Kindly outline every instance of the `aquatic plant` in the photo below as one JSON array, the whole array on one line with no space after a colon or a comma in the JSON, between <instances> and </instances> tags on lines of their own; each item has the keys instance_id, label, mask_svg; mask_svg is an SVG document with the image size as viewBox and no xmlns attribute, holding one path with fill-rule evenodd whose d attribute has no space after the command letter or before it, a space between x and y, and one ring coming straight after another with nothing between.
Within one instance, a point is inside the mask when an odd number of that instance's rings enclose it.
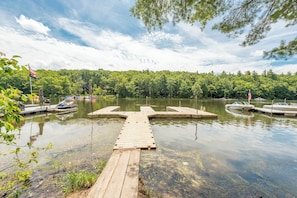
<instances>
[{"instance_id":1,"label":"aquatic plant","mask_svg":"<svg viewBox=\"0 0 297 198\"><path fill-rule=\"evenodd\" d=\"M96 173L94 173L82 171L82 172L75 173L77 172L70 172L65 175L63 182L63 192L67 195L72 192L76 192L75 191L87 188L89 188L95 183L98 176Z\"/></svg>"},{"instance_id":2,"label":"aquatic plant","mask_svg":"<svg viewBox=\"0 0 297 198\"><path fill-rule=\"evenodd\" d=\"M104 168L106 164L106 161L100 161L97 166L95 170L96 171L91 171L81 170L77 171L73 170L69 171L65 176L64 175L58 185L61 187L64 194L67 195L73 192L75 192L83 189L87 189L91 187L96 181L98 177Z\"/></svg>"}]
</instances>

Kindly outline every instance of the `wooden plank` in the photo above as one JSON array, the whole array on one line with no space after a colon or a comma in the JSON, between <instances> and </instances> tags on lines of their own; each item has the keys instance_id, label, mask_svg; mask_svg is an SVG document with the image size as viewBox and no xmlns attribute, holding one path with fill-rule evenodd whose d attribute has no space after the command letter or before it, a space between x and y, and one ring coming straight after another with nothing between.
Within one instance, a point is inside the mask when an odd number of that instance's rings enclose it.
<instances>
[{"instance_id":1,"label":"wooden plank","mask_svg":"<svg viewBox=\"0 0 297 198\"><path fill-rule=\"evenodd\" d=\"M116 112L114 112L120 109L120 107L118 106L109 106L104 108L103 108L87 114L89 115L87 116L92 117L102 117L102 115L108 117L110 117L107 115L117 115L120 113Z\"/></svg>"},{"instance_id":2,"label":"wooden plank","mask_svg":"<svg viewBox=\"0 0 297 198\"><path fill-rule=\"evenodd\" d=\"M154 113L155 111L152 107L148 106L141 106L140 109L141 112L146 113Z\"/></svg>"},{"instance_id":3,"label":"wooden plank","mask_svg":"<svg viewBox=\"0 0 297 198\"><path fill-rule=\"evenodd\" d=\"M116 168L113 173L108 186L104 194L104 197L109 198L109 197L113 197L117 198L120 197L123 185L124 185L125 178L128 165L131 151L129 150L125 150L123 151L114 151L119 153L120 157L117 164Z\"/></svg>"},{"instance_id":4,"label":"wooden plank","mask_svg":"<svg viewBox=\"0 0 297 198\"><path fill-rule=\"evenodd\" d=\"M297 111L288 111L276 110L271 108L267 109L269 108L256 108L258 107L254 108L254 111L268 114L277 115L282 115L290 117L294 117L297 116Z\"/></svg>"},{"instance_id":5,"label":"wooden plank","mask_svg":"<svg viewBox=\"0 0 297 198\"><path fill-rule=\"evenodd\" d=\"M215 114L204 111L199 110L192 108L186 107L182 107L170 106L166 107L166 111L161 112L163 111L158 112L154 111L151 107L147 106L141 106L140 109L143 114L150 118L165 118L163 117L172 118L199 118L197 119L204 118L217 118L217 115ZM117 106L110 106L112 107L108 107L89 113L88 116L91 117L116 117L127 118L128 116L140 112L124 112L116 111L121 107Z\"/></svg>"},{"instance_id":6,"label":"wooden plank","mask_svg":"<svg viewBox=\"0 0 297 198\"><path fill-rule=\"evenodd\" d=\"M142 148L147 149L156 148L156 146L154 138L147 115L139 112L135 112L135 113L128 115L128 116L121 131L115 144L114 149L118 149L137 148Z\"/></svg>"},{"instance_id":7,"label":"wooden plank","mask_svg":"<svg viewBox=\"0 0 297 198\"><path fill-rule=\"evenodd\" d=\"M107 188L111 178L117 165L120 158L120 153L115 151L111 156L106 165L95 184L93 186L91 190L88 195L88 198L99 198L103 197Z\"/></svg>"},{"instance_id":8,"label":"wooden plank","mask_svg":"<svg viewBox=\"0 0 297 198\"><path fill-rule=\"evenodd\" d=\"M121 198L127 198L125 197L133 198L137 198L138 196L138 189L139 171L140 153L140 149L135 149L131 151L131 152L129 161L126 175L122 191L121 196Z\"/></svg>"},{"instance_id":9,"label":"wooden plank","mask_svg":"<svg viewBox=\"0 0 297 198\"><path fill-rule=\"evenodd\" d=\"M22 111L19 113L22 115L32 114L43 113L48 111L48 107L37 106L37 107L24 108L26 109Z\"/></svg>"}]
</instances>

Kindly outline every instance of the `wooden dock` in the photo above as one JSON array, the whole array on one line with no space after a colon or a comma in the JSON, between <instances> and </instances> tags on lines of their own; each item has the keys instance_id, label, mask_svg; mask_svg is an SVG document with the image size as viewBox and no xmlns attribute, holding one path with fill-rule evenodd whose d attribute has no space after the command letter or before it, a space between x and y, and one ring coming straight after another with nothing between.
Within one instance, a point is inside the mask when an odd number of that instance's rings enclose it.
<instances>
[{"instance_id":1,"label":"wooden dock","mask_svg":"<svg viewBox=\"0 0 297 198\"><path fill-rule=\"evenodd\" d=\"M257 108L257 107L253 109L253 111L262 113L272 115L280 115L290 117L296 117L297 115L297 111L285 111L272 109L264 108Z\"/></svg>"},{"instance_id":2,"label":"wooden dock","mask_svg":"<svg viewBox=\"0 0 297 198\"><path fill-rule=\"evenodd\" d=\"M34 105L36 106L31 106L27 107L19 113L22 115L35 114L36 114L48 112L48 108L49 108L48 106L44 106Z\"/></svg>"},{"instance_id":3,"label":"wooden dock","mask_svg":"<svg viewBox=\"0 0 297 198\"><path fill-rule=\"evenodd\" d=\"M89 198L104 198L102 197L111 198L115 198L119 197L124 198L137 198L138 194L138 179L139 169L140 153L140 149L124 149L122 150L115 150L109 160L99 178L94 185L88 195Z\"/></svg>"},{"instance_id":4,"label":"wooden dock","mask_svg":"<svg viewBox=\"0 0 297 198\"><path fill-rule=\"evenodd\" d=\"M147 115L143 113L136 113L136 112L128 115L125 122L123 127L121 130L116 142L114 146L114 149L130 149L134 148L145 149L149 149L156 148L156 146L153 134L152 135L152 130L150 125L149 120Z\"/></svg>"},{"instance_id":5,"label":"wooden dock","mask_svg":"<svg viewBox=\"0 0 297 198\"><path fill-rule=\"evenodd\" d=\"M120 111L120 106L110 106L88 114L89 117L96 118L110 117L119 118L125 118L126 120L113 147L114 151L106 166L88 195L88 198L124 198L128 197L137 198L138 194L139 165L140 157L140 149L155 149L156 146L149 119L154 118L193 118L197 119L206 118L217 118L218 115L186 107L166 107L167 111L159 112L154 111L150 106L141 106L139 112L126 112Z\"/></svg>"},{"instance_id":6,"label":"wooden dock","mask_svg":"<svg viewBox=\"0 0 297 198\"><path fill-rule=\"evenodd\" d=\"M41 106L37 105L32 106L34 105L27 107L19 113L24 116L25 115L35 114L46 113L50 112L51 113L67 113L74 112L78 110L78 108L74 107L76 108L63 109L59 109L58 110L57 105L45 105Z\"/></svg>"}]
</instances>

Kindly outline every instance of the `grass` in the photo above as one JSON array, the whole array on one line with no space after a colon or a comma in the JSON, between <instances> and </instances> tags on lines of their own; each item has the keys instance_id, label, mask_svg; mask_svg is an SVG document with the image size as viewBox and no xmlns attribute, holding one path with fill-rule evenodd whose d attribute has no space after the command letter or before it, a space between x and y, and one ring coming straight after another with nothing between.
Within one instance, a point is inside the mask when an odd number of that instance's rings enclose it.
<instances>
[{"instance_id":1,"label":"grass","mask_svg":"<svg viewBox=\"0 0 297 198\"><path fill-rule=\"evenodd\" d=\"M63 184L64 182L63 192L67 195L72 192L74 192L78 190L89 188L96 182L98 176L96 173L92 173L83 171L81 172L77 172L79 173L73 172L67 173L64 179Z\"/></svg>"},{"instance_id":2,"label":"grass","mask_svg":"<svg viewBox=\"0 0 297 198\"><path fill-rule=\"evenodd\" d=\"M90 171L71 171L69 172L65 175L60 183L61 186L65 195L69 195L70 193L75 192L79 190L86 189L90 188L96 181L98 177L104 168L106 164L106 162L104 161L100 161L97 166L96 169L97 170L92 172Z\"/></svg>"}]
</instances>

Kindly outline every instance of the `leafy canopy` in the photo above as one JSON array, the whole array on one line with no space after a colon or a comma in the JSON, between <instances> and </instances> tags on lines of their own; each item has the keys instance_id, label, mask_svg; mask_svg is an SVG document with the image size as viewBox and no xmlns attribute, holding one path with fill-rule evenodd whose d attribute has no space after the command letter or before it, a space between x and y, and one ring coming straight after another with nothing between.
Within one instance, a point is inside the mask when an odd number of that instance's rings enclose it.
<instances>
[{"instance_id":1,"label":"leafy canopy","mask_svg":"<svg viewBox=\"0 0 297 198\"><path fill-rule=\"evenodd\" d=\"M245 38L241 45L243 46L254 45L266 36L266 33L271 30L271 25L277 22L284 22L286 27L297 25L297 0L178 0L174 1L170 0L136 0L135 5L130 9L133 16L143 21L145 26L149 31L158 28L162 28L166 23L171 22L175 24L182 21L189 24L200 23L202 30L207 23L213 19L217 18L222 19L211 28L218 30L231 37L235 37L242 34L245 34ZM268 58L286 58L297 54L297 37L289 42L281 41L280 46L264 53L264 56Z\"/></svg>"}]
</instances>

